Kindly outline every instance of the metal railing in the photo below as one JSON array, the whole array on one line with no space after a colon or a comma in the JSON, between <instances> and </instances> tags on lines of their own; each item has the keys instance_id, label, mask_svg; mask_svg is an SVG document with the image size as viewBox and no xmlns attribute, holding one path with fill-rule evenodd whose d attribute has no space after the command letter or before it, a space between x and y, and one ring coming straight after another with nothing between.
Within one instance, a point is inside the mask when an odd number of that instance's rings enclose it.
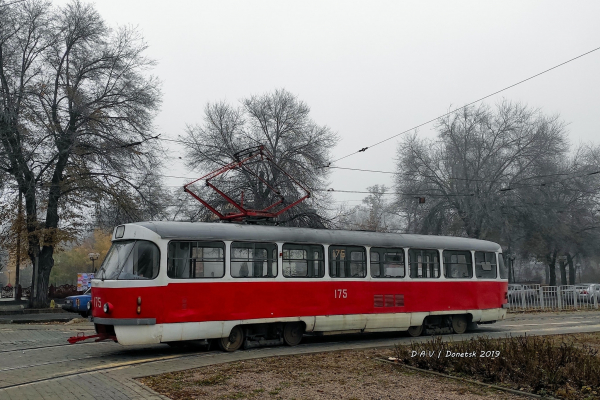
<instances>
[{"instance_id":1,"label":"metal railing","mask_svg":"<svg viewBox=\"0 0 600 400\"><path fill-rule=\"evenodd\" d=\"M508 298L509 310L515 311L534 310L553 310L586 309L598 309L600 295L600 291L596 286L582 285L547 286L533 285L509 285Z\"/></svg>"}]
</instances>

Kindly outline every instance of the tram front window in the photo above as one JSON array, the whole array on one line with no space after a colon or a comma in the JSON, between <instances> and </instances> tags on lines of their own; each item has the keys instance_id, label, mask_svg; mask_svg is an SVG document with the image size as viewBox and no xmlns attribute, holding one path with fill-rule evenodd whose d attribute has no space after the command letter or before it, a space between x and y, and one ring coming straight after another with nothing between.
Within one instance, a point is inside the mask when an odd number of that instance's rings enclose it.
<instances>
[{"instance_id":1,"label":"tram front window","mask_svg":"<svg viewBox=\"0 0 600 400\"><path fill-rule=\"evenodd\" d=\"M102 279L114 280L151 279L155 278L158 274L159 266L159 249L154 243L146 241L122 241L113 243L101 267L98 277Z\"/></svg>"}]
</instances>

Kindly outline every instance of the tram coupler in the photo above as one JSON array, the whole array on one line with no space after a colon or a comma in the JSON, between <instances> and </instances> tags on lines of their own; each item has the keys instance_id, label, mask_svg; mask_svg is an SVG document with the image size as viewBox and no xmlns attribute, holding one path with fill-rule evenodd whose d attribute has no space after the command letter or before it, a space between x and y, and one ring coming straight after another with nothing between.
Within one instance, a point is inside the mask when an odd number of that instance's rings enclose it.
<instances>
[{"instance_id":1,"label":"tram coupler","mask_svg":"<svg viewBox=\"0 0 600 400\"><path fill-rule=\"evenodd\" d=\"M96 335L85 336L84 332L79 332L77 335L72 337L68 338L68 342L71 344L75 344L75 343L89 339L91 339L96 338L95 342L98 342L106 340L112 340L117 343L117 339L116 336L110 335L104 333L94 334Z\"/></svg>"}]
</instances>

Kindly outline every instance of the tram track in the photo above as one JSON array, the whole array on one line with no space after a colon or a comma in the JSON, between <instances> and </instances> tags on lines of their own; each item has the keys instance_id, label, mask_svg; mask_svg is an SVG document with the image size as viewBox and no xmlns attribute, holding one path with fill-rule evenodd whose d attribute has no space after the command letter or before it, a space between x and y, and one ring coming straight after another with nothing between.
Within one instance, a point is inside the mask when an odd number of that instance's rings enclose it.
<instances>
[{"instance_id":1,"label":"tram track","mask_svg":"<svg viewBox=\"0 0 600 400\"><path fill-rule=\"evenodd\" d=\"M74 358L67 358L59 360L47 361L33 364L16 366L12 367L0 368L0 372L11 371L21 369L32 368L77 361L98 359L102 359L107 357L112 355L109 354L99 354L97 355L89 355L84 357ZM195 356L199 355L198 351L193 353L189 352L180 355L176 354L171 354L163 352L158 352L160 353L156 354L157 360L161 360L161 357L182 356ZM46 348L55 347L62 347L60 346L49 346L45 347L36 348L35 350L41 350ZM77 345L90 344L100 344L98 343L82 343ZM132 360L131 362L135 362L138 360ZM74 346L69 344L66 346ZM217 351L212 353L218 353ZM112 356L116 356L114 353Z\"/></svg>"},{"instance_id":2,"label":"tram track","mask_svg":"<svg viewBox=\"0 0 600 400\"><path fill-rule=\"evenodd\" d=\"M90 373L115 370L127 367L158 362L202 356L211 356L221 353L218 351L211 351L201 355L197 353L189 354L185 354L165 355L151 359L135 360L112 363L111 365L100 366L96 366L75 371L67 371L53 376L7 385L0 384L0 389L7 389L19 387L42 382L46 382L63 378L81 375ZM47 362L28 366L10 368L9 370L29 368L33 368L37 366L44 366L52 364L54 362ZM78 359L57 361L56 363L97 358L101 358L104 356L91 356Z\"/></svg>"},{"instance_id":3,"label":"tram track","mask_svg":"<svg viewBox=\"0 0 600 400\"><path fill-rule=\"evenodd\" d=\"M231 353L224 353L220 350L188 351L184 353L173 354L173 352L165 351L155 347L156 354L149 358L120 361L115 361L108 365L97 365L86 368L79 368L75 370L69 370L61 372L51 376L19 382L4 385L0 382L0 390L20 387L43 382L47 382L63 378L77 376L92 373L109 371L146 364L157 363L196 357L213 357L222 354L233 354ZM18 370L25 370L52 365L62 364L70 362L81 361L88 362L94 360L98 360L109 357L117 357L126 355L131 356L129 353L135 353L144 349L129 350L125 349L112 354L101 354L75 358L67 358L60 360L49 361L0 369L0 372L8 372ZM327 337L315 337L315 342L311 342L298 346L297 348L309 347L323 345L335 345L340 344L339 338ZM46 348L69 346L79 346L85 344L100 344L99 343L91 343L82 343L75 345L68 345L41 346L31 350L42 350ZM263 347L243 350L243 352L251 352L256 355L273 347ZM357 341L368 340L365 336Z\"/></svg>"},{"instance_id":4,"label":"tram track","mask_svg":"<svg viewBox=\"0 0 600 400\"><path fill-rule=\"evenodd\" d=\"M0 390L20 387L38 383L47 382L64 378L99 372L106 372L139 365L150 364L196 357L214 357L223 354L234 354L232 353L224 353L219 350L189 351L184 353L174 354L155 348L156 353L153 357L133 360L115 361L108 365L99 365L61 372L51 376L4 385L0 382ZM306 352L333 351L332 347L349 345L370 341L368 336L350 334L353 339L347 340L349 336L317 336L305 338L306 343L293 347L300 353ZM0 372L18 370L24 370L75 361L90 361L96 359L126 355L131 356L129 349L112 354L102 354L83 357L66 359L0 369ZM258 354L265 352L265 357L270 350L276 348L290 348L286 346L270 347L253 348L239 351L245 354L249 352L259 357L263 356ZM327 346L328 350L318 350L323 346ZM388 339L393 338L388 334L384 334ZM96 343L81 343L85 344L98 344ZM140 349L132 352L144 351ZM381 344L375 344L375 348Z\"/></svg>"},{"instance_id":5,"label":"tram track","mask_svg":"<svg viewBox=\"0 0 600 400\"><path fill-rule=\"evenodd\" d=\"M36 350L41 350L45 349L63 347L70 346L74 346L73 344L65 343L64 344L60 344L48 345L32 347L27 347L12 349L0 350L0 354L2 354L14 352L18 352ZM82 345L101 344L112 343L110 342L90 342L86 343L77 343L76 345L78 346Z\"/></svg>"},{"instance_id":6,"label":"tram track","mask_svg":"<svg viewBox=\"0 0 600 400\"><path fill-rule=\"evenodd\" d=\"M85 356L87 357L76 358L61 360L53 361L49 361L41 363L29 365L25 365L13 367L4 368L0 369L0 373L1 372L11 371L21 369L31 368L50 365L76 361L87 360L95 358L100 358L100 356Z\"/></svg>"}]
</instances>

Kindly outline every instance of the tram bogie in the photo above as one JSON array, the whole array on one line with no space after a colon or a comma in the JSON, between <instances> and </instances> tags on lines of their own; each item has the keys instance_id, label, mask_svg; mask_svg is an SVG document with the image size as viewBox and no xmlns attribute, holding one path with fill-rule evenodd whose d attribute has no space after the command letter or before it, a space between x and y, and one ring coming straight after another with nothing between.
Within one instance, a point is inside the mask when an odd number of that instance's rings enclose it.
<instances>
[{"instance_id":1,"label":"tram bogie","mask_svg":"<svg viewBox=\"0 0 600 400\"><path fill-rule=\"evenodd\" d=\"M475 325L504 319L507 287L499 245L491 242L462 238L272 227L230 224L147 222L116 227L112 246L92 284L92 310L97 332L124 344L181 343L192 341L215 341L226 351L275 344L298 345L304 333L317 334L404 331L414 337L422 334L461 333Z\"/></svg>"}]
</instances>

